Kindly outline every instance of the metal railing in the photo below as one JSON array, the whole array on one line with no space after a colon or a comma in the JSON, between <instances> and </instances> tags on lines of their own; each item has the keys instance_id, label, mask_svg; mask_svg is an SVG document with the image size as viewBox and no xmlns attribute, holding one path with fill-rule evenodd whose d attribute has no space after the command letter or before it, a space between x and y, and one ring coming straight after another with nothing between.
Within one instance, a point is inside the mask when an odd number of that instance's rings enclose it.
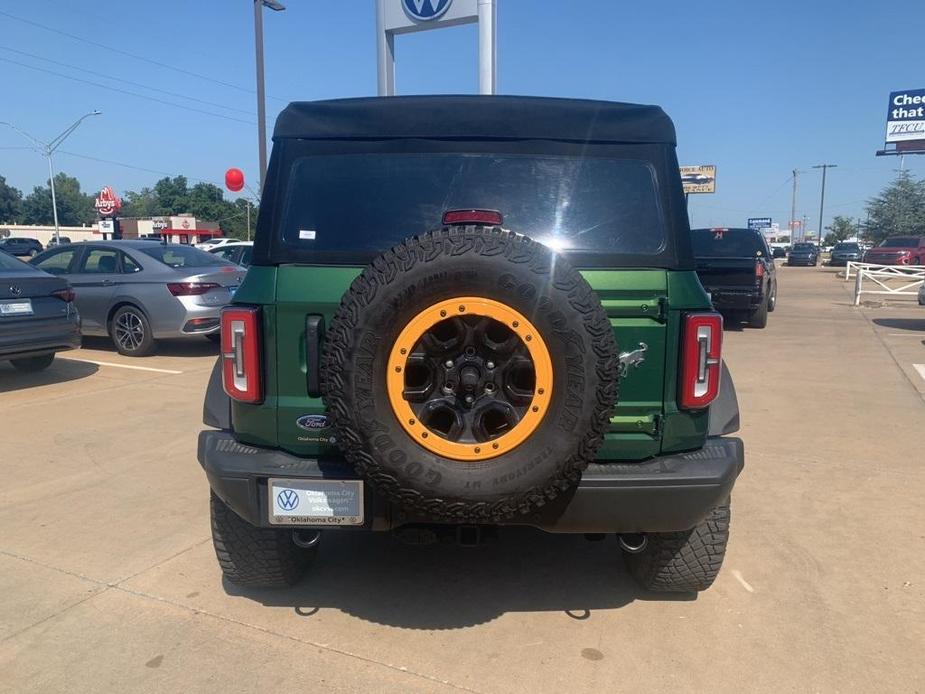
<instances>
[{"instance_id":1,"label":"metal railing","mask_svg":"<svg viewBox=\"0 0 925 694\"><path fill-rule=\"evenodd\" d=\"M854 305L859 305L861 294L867 294L902 296L916 296L918 292L918 287L925 282L925 266L892 266L849 262L846 268L846 279L854 265L855 271ZM864 288L864 280L868 280L868 289Z\"/></svg>"},{"instance_id":2,"label":"metal railing","mask_svg":"<svg viewBox=\"0 0 925 694\"><path fill-rule=\"evenodd\" d=\"M888 265L862 262L860 261L847 261L843 279L846 281L857 275L858 270L865 269L869 270L880 269L886 270L899 269L900 270L909 266Z\"/></svg>"}]
</instances>

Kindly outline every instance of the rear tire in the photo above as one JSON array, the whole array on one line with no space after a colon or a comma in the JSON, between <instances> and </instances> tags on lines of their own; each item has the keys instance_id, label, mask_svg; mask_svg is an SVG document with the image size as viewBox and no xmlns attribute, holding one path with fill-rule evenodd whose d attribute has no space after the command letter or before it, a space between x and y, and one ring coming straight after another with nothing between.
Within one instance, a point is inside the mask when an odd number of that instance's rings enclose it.
<instances>
[{"instance_id":1,"label":"rear tire","mask_svg":"<svg viewBox=\"0 0 925 694\"><path fill-rule=\"evenodd\" d=\"M730 507L728 502L713 509L708 517L693 529L681 532L649 534L647 547L639 554L624 554L628 570L642 587L655 592L697 592L705 590L712 585L721 568L728 543L730 520Z\"/></svg>"},{"instance_id":2,"label":"rear tire","mask_svg":"<svg viewBox=\"0 0 925 694\"><path fill-rule=\"evenodd\" d=\"M315 549L301 549L292 542L291 530L256 527L243 520L212 491L210 505L212 538L218 562L226 579L237 585L264 588L276 588L292 586L299 581L308 565L315 555Z\"/></svg>"},{"instance_id":3,"label":"rear tire","mask_svg":"<svg viewBox=\"0 0 925 694\"><path fill-rule=\"evenodd\" d=\"M114 344L119 353L126 356L138 357L147 356L154 352L156 345L149 322L142 310L133 305L127 305L118 309L112 318L110 326L110 334Z\"/></svg>"},{"instance_id":4,"label":"rear tire","mask_svg":"<svg viewBox=\"0 0 925 694\"><path fill-rule=\"evenodd\" d=\"M221 333L212 333L205 336L209 341L215 344L221 344Z\"/></svg>"},{"instance_id":5,"label":"rear tire","mask_svg":"<svg viewBox=\"0 0 925 694\"><path fill-rule=\"evenodd\" d=\"M11 363L17 370L28 373L41 371L49 367L53 362L55 357L55 353L40 356L11 360Z\"/></svg>"},{"instance_id":6,"label":"rear tire","mask_svg":"<svg viewBox=\"0 0 925 694\"><path fill-rule=\"evenodd\" d=\"M766 327L768 322L769 302L769 297L760 307L751 312L748 319L748 325L752 328L762 329Z\"/></svg>"}]
</instances>

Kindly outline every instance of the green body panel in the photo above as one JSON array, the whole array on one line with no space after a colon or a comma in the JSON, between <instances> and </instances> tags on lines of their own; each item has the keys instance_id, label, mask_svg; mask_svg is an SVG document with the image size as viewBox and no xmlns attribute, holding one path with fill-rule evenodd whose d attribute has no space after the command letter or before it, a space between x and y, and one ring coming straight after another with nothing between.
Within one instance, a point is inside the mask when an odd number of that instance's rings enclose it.
<instances>
[{"instance_id":1,"label":"green body panel","mask_svg":"<svg viewBox=\"0 0 925 694\"><path fill-rule=\"evenodd\" d=\"M589 270L582 273L599 296L613 326L621 353L646 345L645 360L638 368L630 368L621 384L619 402L598 457L600 461L641 460L664 452L700 448L706 435L707 413L679 412L675 404L681 310L709 310L710 303L694 272L647 269L643 270ZM322 399L307 397L305 325L307 315L320 315L329 326L344 293L361 269L349 267L282 265L276 268L252 266L236 295L234 303L263 305L265 399L261 405L233 404L233 425L239 440L260 445L277 446L300 456L339 456L331 429L303 430L296 421L306 414L324 414Z\"/></svg>"}]
</instances>

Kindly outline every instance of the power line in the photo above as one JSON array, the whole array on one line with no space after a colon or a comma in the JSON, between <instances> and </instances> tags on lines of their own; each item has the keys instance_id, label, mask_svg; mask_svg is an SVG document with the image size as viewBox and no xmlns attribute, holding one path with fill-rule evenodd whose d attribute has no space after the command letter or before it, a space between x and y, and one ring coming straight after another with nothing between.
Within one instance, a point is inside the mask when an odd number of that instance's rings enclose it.
<instances>
[{"instance_id":1,"label":"power line","mask_svg":"<svg viewBox=\"0 0 925 694\"><path fill-rule=\"evenodd\" d=\"M136 54L118 49L106 44L90 40L80 36L56 29L38 22L14 15L4 11L0 10L0 15L86 44L153 65L195 78L215 83L228 88L251 94L257 93L253 90L205 75ZM276 97L268 96L279 101L287 101Z\"/></svg>"},{"instance_id":2,"label":"power line","mask_svg":"<svg viewBox=\"0 0 925 694\"><path fill-rule=\"evenodd\" d=\"M0 45L0 50L17 54L81 72L114 81L123 83L175 97L244 114L251 115L252 111L229 106L219 103L201 99L190 95L165 90L160 88L94 71L34 54Z\"/></svg>"},{"instance_id":3,"label":"power line","mask_svg":"<svg viewBox=\"0 0 925 694\"><path fill-rule=\"evenodd\" d=\"M42 68L6 58L0 57L0 61L20 66L32 70L56 76L103 89L151 101L187 111L192 111L218 118L250 125L255 125L254 121L245 120L224 114L215 113L183 104L179 104L152 96L130 91L97 82L76 77L55 71Z\"/></svg>"},{"instance_id":4,"label":"power line","mask_svg":"<svg viewBox=\"0 0 925 694\"><path fill-rule=\"evenodd\" d=\"M174 172L169 172L157 170L126 163L78 153L69 151L59 150L59 153L74 157L122 167L126 168L159 175L171 177L184 176L187 180L199 183L209 183L221 187L222 183L216 181L188 176Z\"/></svg>"}]
</instances>

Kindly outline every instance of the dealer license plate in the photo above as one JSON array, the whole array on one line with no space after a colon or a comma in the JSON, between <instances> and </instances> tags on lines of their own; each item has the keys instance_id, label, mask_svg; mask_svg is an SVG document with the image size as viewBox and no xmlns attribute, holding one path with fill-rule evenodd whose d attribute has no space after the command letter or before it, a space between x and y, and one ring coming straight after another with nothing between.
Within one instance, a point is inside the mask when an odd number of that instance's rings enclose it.
<instances>
[{"instance_id":1,"label":"dealer license plate","mask_svg":"<svg viewBox=\"0 0 925 694\"><path fill-rule=\"evenodd\" d=\"M31 299L21 299L23 300L4 301L0 301L0 315L6 316L27 315L32 315L33 311Z\"/></svg>"},{"instance_id":2,"label":"dealer license plate","mask_svg":"<svg viewBox=\"0 0 925 694\"><path fill-rule=\"evenodd\" d=\"M363 482L359 480L316 480L294 479L269 479L268 492L269 523L280 525L362 525L364 521Z\"/></svg>"}]
</instances>

